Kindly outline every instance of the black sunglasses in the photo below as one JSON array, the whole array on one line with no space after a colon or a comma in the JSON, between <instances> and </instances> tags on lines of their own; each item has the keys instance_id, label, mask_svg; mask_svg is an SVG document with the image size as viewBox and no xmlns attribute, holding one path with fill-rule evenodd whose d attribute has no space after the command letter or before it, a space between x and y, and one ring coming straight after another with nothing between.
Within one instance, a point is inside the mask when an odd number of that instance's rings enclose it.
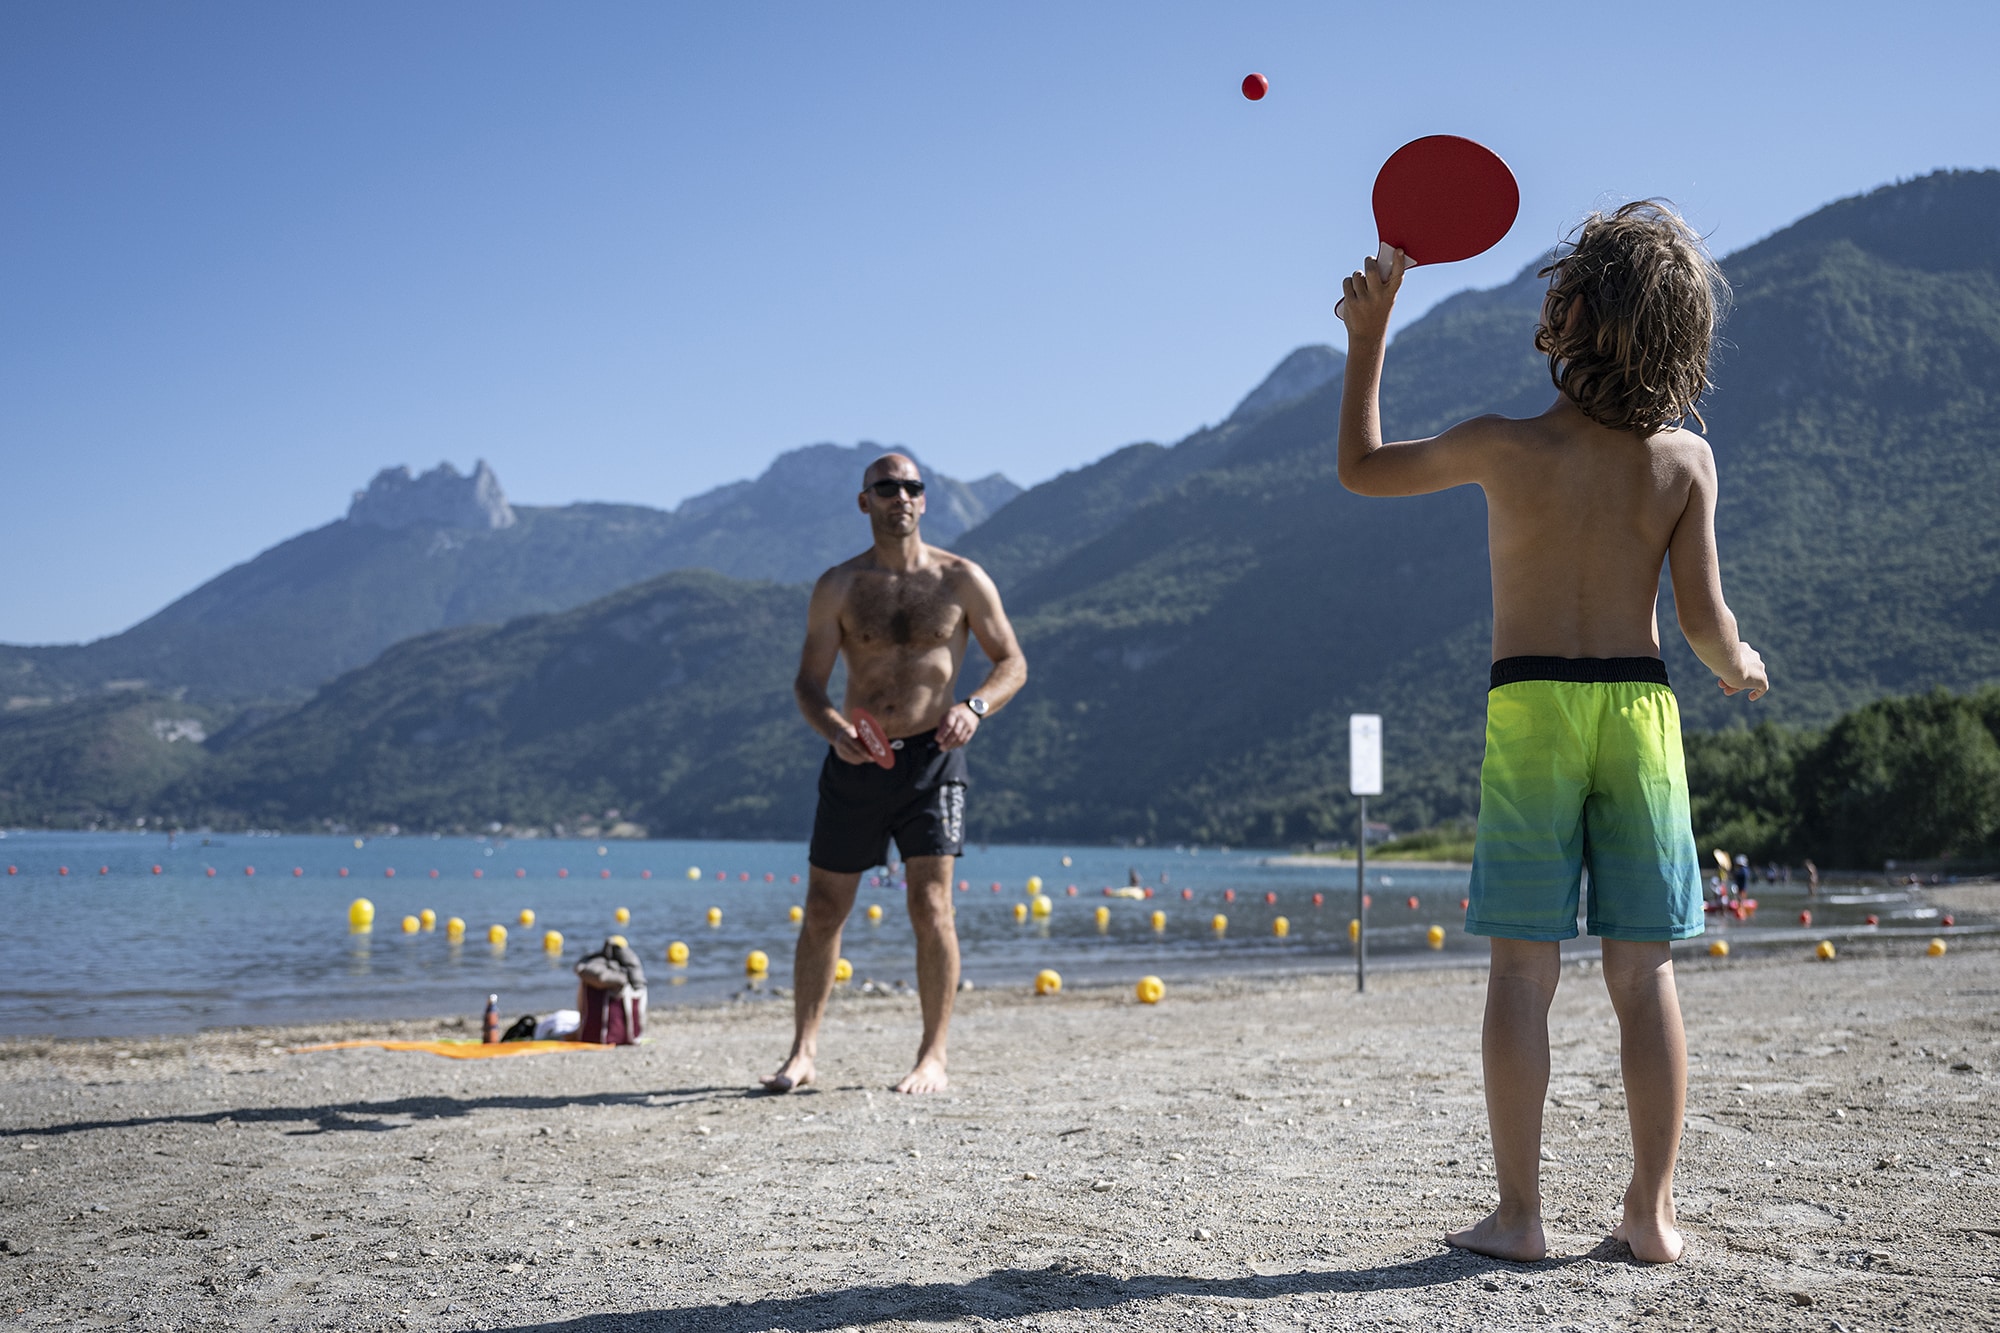
<instances>
[{"instance_id":1,"label":"black sunglasses","mask_svg":"<svg viewBox=\"0 0 2000 1333\"><path fill-rule=\"evenodd\" d=\"M873 483L869 488L878 498L893 499L899 491L912 498L924 495L925 485L921 480L885 479Z\"/></svg>"}]
</instances>

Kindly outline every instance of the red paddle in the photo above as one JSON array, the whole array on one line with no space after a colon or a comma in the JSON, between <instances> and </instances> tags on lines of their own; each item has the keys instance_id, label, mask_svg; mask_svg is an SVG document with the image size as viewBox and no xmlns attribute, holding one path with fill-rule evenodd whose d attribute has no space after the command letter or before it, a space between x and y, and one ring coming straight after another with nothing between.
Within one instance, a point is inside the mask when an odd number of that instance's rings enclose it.
<instances>
[{"instance_id":1,"label":"red paddle","mask_svg":"<svg viewBox=\"0 0 2000 1333\"><path fill-rule=\"evenodd\" d=\"M1450 135L1430 135L1409 142L1392 154L1378 173L1371 198L1379 236L1378 265L1385 279L1393 264L1393 250L1402 249L1407 267L1460 261L1483 253L1504 238L1518 215L1519 187L1509 168L1497 154L1472 140Z\"/></svg>"},{"instance_id":2,"label":"red paddle","mask_svg":"<svg viewBox=\"0 0 2000 1333\"><path fill-rule=\"evenodd\" d=\"M866 710L858 707L850 711L859 738L875 763L882 768L889 769L895 767L896 759L885 732L876 718Z\"/></svg>"}]
</instances>

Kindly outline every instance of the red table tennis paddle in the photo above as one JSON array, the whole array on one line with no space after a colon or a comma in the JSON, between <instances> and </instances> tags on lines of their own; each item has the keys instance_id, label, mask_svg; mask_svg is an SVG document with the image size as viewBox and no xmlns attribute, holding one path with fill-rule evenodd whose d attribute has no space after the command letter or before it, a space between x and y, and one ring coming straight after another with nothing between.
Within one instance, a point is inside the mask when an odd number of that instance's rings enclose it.
<instances>
[{"instance_id":1,"label":"red table tennis paddle","mask_svg":"<svg viewBox=\"0 0 2000 1333\"><path fill-rule=\"evenodd\" d=\"M1461 261L1485 252L1507 235L1519 211L1519 185L1501 157L1476 142L1453 135L1430 135L1408 142L1390 156L1378 173L1371 197L1380 243L1377 263L1385 278L1392 267L1394 249L1403 250L1407 267Z\"/></svg>"},{"instance_id":2,"label":"red table tennis paddle","mask_svg":"<svg viewBox=\"0 0 2000 1333\"><path fill-rule=\"evenodd\" d=\"M859 739L875 763L882 768L889 769L895 767L896 759L885 732L876 718L866 710L858 707L850 710Z\"/></svg>"}]
</instances>

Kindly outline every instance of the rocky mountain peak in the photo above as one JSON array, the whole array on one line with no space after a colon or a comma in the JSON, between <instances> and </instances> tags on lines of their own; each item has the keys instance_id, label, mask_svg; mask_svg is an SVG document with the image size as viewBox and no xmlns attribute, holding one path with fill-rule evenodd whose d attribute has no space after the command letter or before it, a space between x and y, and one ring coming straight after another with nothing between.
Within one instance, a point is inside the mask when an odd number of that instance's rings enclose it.
<instances>
[{"instance_id":1,"label":"rocky mountain peak","mask_svg":"<svg viewBox=\"0 0 2000 1333\"><path fill-rule=\"evenodd\" d=\"M355 493L346 518L351 523L393 529L427 526L493 531L513 526L517 520L492 469L481 459L470 476L461 475L448 461L417 477L407 466L383 468L365 490Z\"/></svg>"},{"instance_id":2,"label":"rocky mountain peak","mask_svg":"<svg viewBox=\"0 0 2000 1333\"><path fill-rule=\"evenodd\" d=\"M1320 344L1303 346L1290 353L1236 407L1228 420L1232 423L1243 424L1304 398L1341 373L1345 362L1344 355L1329 346Z\"/></svg>"}]
</instances>

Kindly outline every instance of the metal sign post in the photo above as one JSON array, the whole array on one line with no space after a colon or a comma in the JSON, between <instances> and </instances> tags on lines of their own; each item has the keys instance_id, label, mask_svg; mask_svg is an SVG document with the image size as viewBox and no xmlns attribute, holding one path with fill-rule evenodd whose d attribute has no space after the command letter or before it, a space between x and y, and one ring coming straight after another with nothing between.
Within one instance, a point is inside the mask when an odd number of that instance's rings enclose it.
<instances>
[{"instance_id":1,"label":"metal sign post","mask_svg":"<svg viewBox=\"0 0 2000 1333\"><path fill-rule=\"evenodd\" d=\"M1350 716L1350 792L1360 800L1357 846L1356 918L1358 925L1356 940L1357 990L1365 993L1366 968L1367 896L1365 886L1367 821L1366 816L1366 797L1382 793L1382 719L1378 714L1355 714Z\"/></svg>"}]
</instances>

